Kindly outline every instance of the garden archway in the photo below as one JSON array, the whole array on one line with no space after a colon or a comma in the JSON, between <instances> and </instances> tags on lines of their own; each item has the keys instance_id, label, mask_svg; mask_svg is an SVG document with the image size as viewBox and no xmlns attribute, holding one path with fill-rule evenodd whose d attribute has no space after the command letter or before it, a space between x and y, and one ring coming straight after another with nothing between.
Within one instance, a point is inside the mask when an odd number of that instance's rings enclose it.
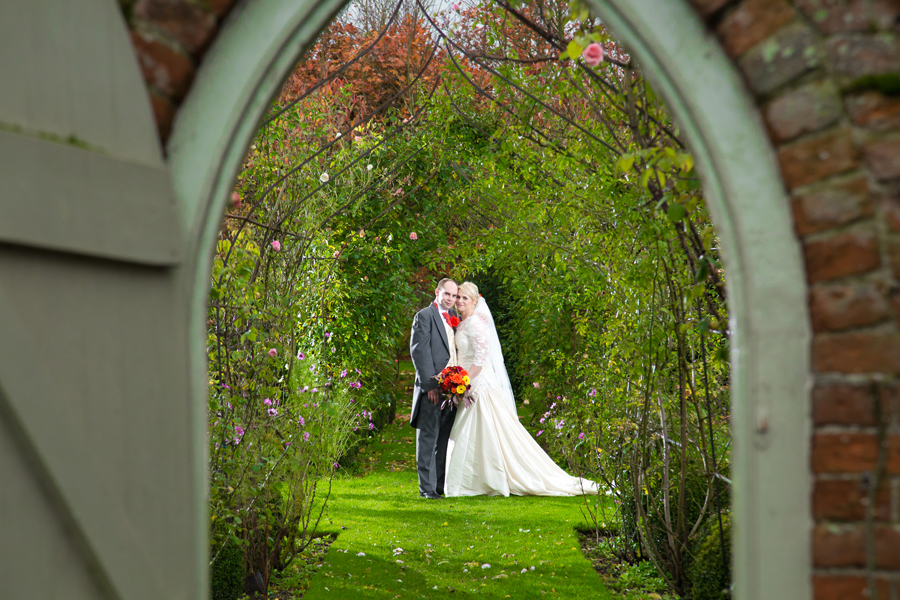
<instances>
[{"instance_id":1,"label":"garden archway","mask_svg":"<svg viewBox=\"0 0 900 600\"><path fill-rule=\"evenodd\" d=\"M660 5L648 0L591 3L618 38L632 50L664 95L696 155L728 265L734 351L733 413L736 528L735 565L736 596L742 598L809 597L811 579L809 497L809 323L804 272L780 173L764 128L736 70L690 5L682 1ZM174 124L169 150L174 186L188 234L192 290L191 305L194 357L202 353L209 260L236 172L269 101L301 53L342 6L342 0L294 2L286 1L241 5L231 17L204 60L203 69ZM201 363L194 364L198 399L206 379Z\"/></svg>"},{"instance_id":2,"label":"garden archway","mask_svg":"<svg viewBox=\"0 0 900 600\"><path fill-rule=\"evenodd\" d=\"M209 254L237 165L270 98L295 59L343 4L338 0L47 0L39 3L0 2L0 57L0 125L0 207L0 506L0 557L9 575L0 585L12 596L95 598L202 597L207 586L204 322ZM663 92L692 145L725 247L735 334L734 409L738 597L864 597L868 573L889 596L898 590L897 529L900 492L900 335L896 316L900 310L900 102L893 98L900 80L900 7L891 0L821 3L804 0L589 0ZM153 45L140 32L167 30L164 43ZM29 577L37 563L54 577ZM876 499L872 478L885 484Z\"/></svg>"}]
</instances>

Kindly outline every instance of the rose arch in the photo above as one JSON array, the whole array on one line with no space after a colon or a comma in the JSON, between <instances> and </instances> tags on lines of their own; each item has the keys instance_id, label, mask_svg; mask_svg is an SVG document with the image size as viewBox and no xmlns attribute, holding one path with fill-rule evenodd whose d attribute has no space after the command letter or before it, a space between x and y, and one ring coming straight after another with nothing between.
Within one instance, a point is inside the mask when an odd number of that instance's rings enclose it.
<instances>
[{"instance_id":1,"label":"rose arch","mask_svg":"<svg viewBox=\"0 0 900 600\"><path fill-rule=\"evenodd\" d=\"M165 0L54 2L0 7L0 56L18 58L0 62L0 142L4 216L0 223L0 474L0 541L10 597L135 598L193 598L207 595L205 497L205 306L212 248L234 177L261 115L301 53L343 5L343 0L208 1ZM728 265L733 343L736 598L861 597L872 566L880 589L898 591L897 532L900 459L895 378L900 370L900 339L896 324L896 274L900 274L898 180L900 176L900 105L895 98L900 67L897 7L888 1L854 2L823 8L805 0L693 0L590 0L595 10L634 54L666 98L698 160ZM171 43L163 46L147 34L165 30ZM50 576L34 577L37 563Z\"/></svg>"}]
</instances>

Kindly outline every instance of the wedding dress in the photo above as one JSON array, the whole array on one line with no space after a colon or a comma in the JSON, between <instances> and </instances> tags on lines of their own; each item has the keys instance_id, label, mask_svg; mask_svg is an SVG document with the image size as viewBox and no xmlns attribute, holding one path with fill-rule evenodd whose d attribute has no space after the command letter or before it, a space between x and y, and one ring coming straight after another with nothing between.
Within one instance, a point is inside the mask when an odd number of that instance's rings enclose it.
<instances>
[{"instance_id":1,"label":"wedding dress","mask_svg":"<svg viewBox=\"0 0 900 600\"><path fill-rule=\"evenodd\" d=\"M598 493L595 482L569 475L548 456L519 421L512 392L492 317L483 298L479 298L475 311L458 326L456 336L458 364L468 371L475 365L482 366L482 371L470 381L476 401L467 408L460 403L449 441L445 487L445 496L494 495L523 495L564 496Z\"/></svg>"}]
</instances>

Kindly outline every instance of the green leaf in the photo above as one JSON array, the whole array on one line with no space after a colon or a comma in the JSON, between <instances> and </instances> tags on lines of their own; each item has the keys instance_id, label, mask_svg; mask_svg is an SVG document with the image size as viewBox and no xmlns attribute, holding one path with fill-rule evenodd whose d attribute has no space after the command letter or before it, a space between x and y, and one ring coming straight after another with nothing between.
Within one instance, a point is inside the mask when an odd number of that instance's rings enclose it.
<instances>
[{"instance_id":1,"label":"green leaf","mask_svg":"<svg viewBox=\"0 0 900 600\"><path fill-rule=\"evenodd\" d=\"M567 46L566 51L569 57L573 59L577 58L582 54L583 49L575 40L571 40Z\"/></svg>"},{"instance_id":2,"label":"green leaf","mask_svg":"<svg viewBox=\"0 0 900 600\"><path fill-rule=\"evenodd\" d=\"M668 206L668 212L667 210L668 218L673 222L678 222L686 216L686 210L681 204L673 203Z\"/></svg>"},{"instance_id":3,"label":"green leaf","mask_svg":"<svg viewBox=\"0 0 900 600\"><path fill-rule=\"evenodd\" d=\"M618 159L616 163L616 168L618 172L623 173L629 172L634 163L635 159L634 155L630 154L622 154Z\"/></svg>"}]
</instances>

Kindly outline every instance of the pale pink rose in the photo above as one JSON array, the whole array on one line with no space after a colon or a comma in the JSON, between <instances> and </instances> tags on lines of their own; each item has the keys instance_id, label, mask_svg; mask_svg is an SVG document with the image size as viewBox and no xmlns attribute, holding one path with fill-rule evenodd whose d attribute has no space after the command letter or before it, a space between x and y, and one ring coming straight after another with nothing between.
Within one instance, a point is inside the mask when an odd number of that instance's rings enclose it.
<instances>
[{"instance_id":1,"label":"pale pink rose","mask_svg":"<svg viewBox=\"0 0 900 600\"><path fill-rule=\"evenodd\" d=\"M278 240L274 240L271 242L271 246L274 252L280 252L282 247L280 242Z\"/></svg>"},{"instance_id":2,"label":"pale pink rose","mask_svg":"<svg viewBox=\"0 0 900 600\"><path fill-rule=\"evenodd\" d=\"M277 351L275 348L271 348L268 352L268 355L273 358L277 356Z\"/></svg>"},{"instance_id":3,"label":"pale pink rose","mask_svg":"<svg viewBox=\"0 0 900 600\"><path fill-rule=\"evenodd\" d=\"M416 232L412 232L409 237L410 237L411 240L416 241L418 238Z\"/></svg>"},{"instance_id":4,"label":"pale pink rose","mask_svg":"<svg viewBox=\"0 0 900 600\"><path fill-rule=\"evenodd\" d=\"M541 385L537 382L533 382L533 386L536 388L539 388L540 386Z\"/></svg>"},{"instance_id":5,"label":"pale pink rose","mask_svg":"<svg viewBox=\"0 0 900 600\"><path fill-rule=\"evenodd\" d=\"M454 3L451 10L458 11L460 10L460 7L458 3Z\"/></svg>"},{"instance_id":6,"label":"pale pink rose","mask_svg":"<svg viewBox=\"0 0 900 600\"><path fill-rule=\"evenodd\" d=\"M598 66L603 61L604 55L603 47L598 42L592 42L582 51L582 57L589 66L594 67Z\"/></svg>"},{"instance_id":7,"label":"pale pink rose","mask_svg":"<svg viewBox=\"0 0 900 600\"><path fill-rule=\"evenodd\" d=\"M230 199L231 201L232 206L236 208L240 208L241 204L241 199L238 193L237 192L233 192Z\"/></svg>"}]
</instances>

